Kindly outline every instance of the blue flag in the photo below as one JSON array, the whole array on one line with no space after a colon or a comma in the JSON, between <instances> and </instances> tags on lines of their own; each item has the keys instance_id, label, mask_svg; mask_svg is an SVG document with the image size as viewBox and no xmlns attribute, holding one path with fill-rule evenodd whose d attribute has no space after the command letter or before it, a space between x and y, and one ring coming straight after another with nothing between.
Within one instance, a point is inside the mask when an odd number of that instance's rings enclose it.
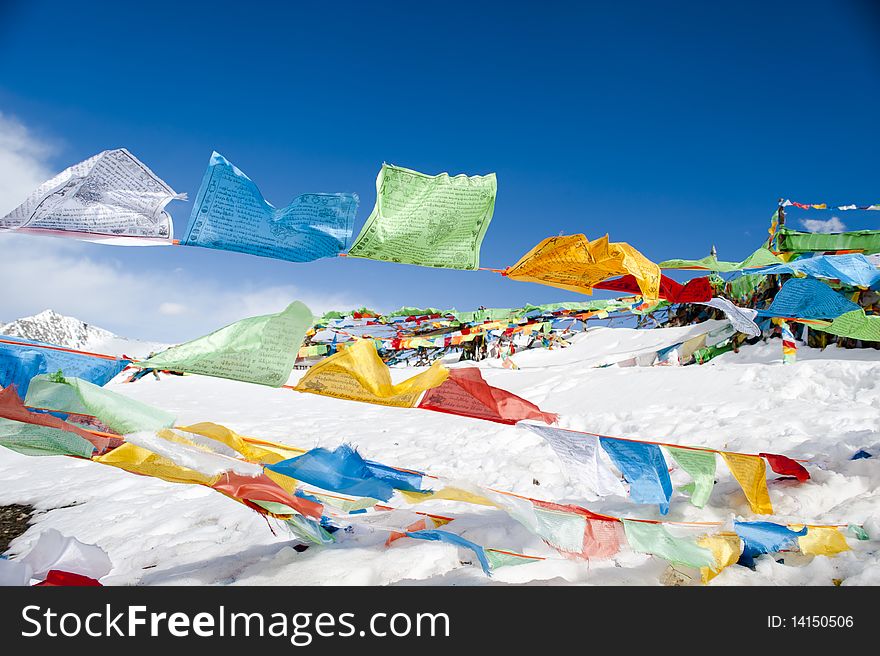
<instances>
[{"instance_id":1,"label":"blue flag","mask_svg":"<svg viewBox=\"0 0 880 656\"><path fill-rule=\"evenodd\" d=\"M791 274L798 273L815 278L823 278L836 279L847 285L869 287L880 282L880 270L868 260L866 256L860 253L851 253L839 255L827 255L804 258L783 264L774 265L754 270L752 274Z\"/></svg>"},{"instance_id":2,"label":"blue flag","mask_svg":"<svg viewBox=\"0 0 880 656\"><path fill-rule=\"evenodd\" d=\"M358 195L339 193L314 193L297 196L289 206L277 209L265 200L257 187L248 177L219 154L214 151L198 193L182 245L199 246L297 262L304 262L337 255L345 248L352 235L354 219L358 204Z\"/></svg>"},{"instance_id":3,"label":"blue flag","mask_svg":"<svg viewBox=\"0 0 880 656\"><path fill-rule=\"evenodd\" d=\"M734 522L734 530L744 543L744 549L737 564L749 567L754 567L754 557L761 554L773 553L797 544L797 537L806 535L807 531L806 526L800 531L794 531L784 526L770 522Z\"/></svg>"},{"instance_id":4,"label":"blue flag","mask_svg":"<svg viewBox=\"0 0 880 656\"><path fill-rule=\"evenodd\" d=\"M394 486L382 477L374 474L369 465L350 445L344 444L332 451L322 448L315 448L300 456L281 461L265 467L270 470L325 490L386 501L393 495Z\"/></svg>"},{"instance_id":5,"label":"blue flag","mask_svg":"<svg viewBox=\"0 0 880 656\"><path fill-rule=\"evenodd\" d=\"M3 335L2 340L18 342L16 344L0 343L0 387L15 385L19 395L24 399L32 377L41 374L52 374L62 370L64 376L80 378L96 385L103 386L118 374L129 364L128 360L114 358L110 359L82 353L75 353L55 348L51 345L39 342L33 342Z\"/></svg>"},{"instance_id":6,"label":"blue flag","mask_svg":"<svg viewBox=\"0 0 880 656\"><path fill-rule=\"evenodd\" d=\"M421 531L409 532L405 535L412 538L433 541L442 541L460 547L472 550L475 554L481 566L484 573L491 576L491 572L489 562L483 547L457 535L444 530L419 530Z\"/></svg>"},{"instance_id":7,"label":"blue flag","mask_svg":"<svg viewBox=\"0 0 880 656\"><path fill-rule=\"evenodd\" d=\"M781 289L777 294L769 308L758 312L763 316L811 319L834 319L845 313L860 309L858 305L836 292L824 282L810 278L792 278L785 282Z\"/></svg>"},{"instance_id":8,"label":"blue flag","mask_svg":"<svg viewBox=\"0 0 880 656\"><path fill-rule=\"evenodd\" d=\"M655 503L659 504L661 514L667 514L672 493L672 487L667 465L661 450L657 445L601 437L599 441L630 485L630 498L637 503Z\"/></svg>"}]
</instances>

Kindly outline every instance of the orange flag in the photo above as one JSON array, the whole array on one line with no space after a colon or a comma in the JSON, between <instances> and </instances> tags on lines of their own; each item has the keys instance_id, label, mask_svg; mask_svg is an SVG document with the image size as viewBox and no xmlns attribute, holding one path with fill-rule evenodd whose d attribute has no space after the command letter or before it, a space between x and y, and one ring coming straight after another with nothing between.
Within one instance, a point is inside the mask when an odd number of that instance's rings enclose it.
<instances>
[{"instance_id":1,"label":"orange flag","mask_svg":"<svg viewBox=\"0 0 880 656\"><path fill-rule=\"evenodd\" d=\"M590 242L583 233L578 235L551 237L543 240L506 271L505 275L514 280L540 283L580 293L592 294L592 288L599 282L622 275L631 274L635 279L644 298L653 300L659 297L661 277L660 268L627 243L623 242L609 242L607 235Z\"/></svg>"}]
</instances>

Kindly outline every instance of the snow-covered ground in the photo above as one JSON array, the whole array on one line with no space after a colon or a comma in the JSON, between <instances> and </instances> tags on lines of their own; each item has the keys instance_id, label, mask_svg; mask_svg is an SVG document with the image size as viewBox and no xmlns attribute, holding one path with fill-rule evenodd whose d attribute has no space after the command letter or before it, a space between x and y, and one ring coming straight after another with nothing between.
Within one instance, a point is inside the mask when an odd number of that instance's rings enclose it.
<instances>
[{"instance_id":1,"label":"snow-covered ground","mask_svg":"<svg viewBox=\"0 0 880 656\"><path fill-rule=\"evenodd\" d=\"M735 518L827 524L865 523L869 541L848 540L853 549L834 558L785 554L783 565L768 557L759 558L756 571L732 565L712 581L712 585L830 584L840 578L844 585L880 584L880 350L799 349L797 364L782 366L778 339L718 357L702 367L594 367L596 361L576 358L576 348L523 354L520 370L498 369L498 362L481 362L488 383L514 392L561 416L560 426L616 436L641 438L751 453L772 452L810 460L808 483L768 480L776 515L756 518L726 467L719 460L716 489L704 510L693 507L681 493L674 493L668 521L729 521ZM447 501L426 502L417 509L457 517L446 528L484 546L544 556L548 560L496 570L491 579L483 575L468 553L445 544L403 539L385 548L386 533L359 528L337 533L338 543L296 552L290 535L243 506L209 489L155 481L94 463L58 457L33 458L0 449L0 504L29 503L42 510L32 527L12 544L12 553L25 552L47 526L107 550L114 565L104 584L501 584L656 584L670 580L666 561L625 549L611 561L582 562L563 558L499 510ZM537 435L525 429L423 410L376 406L199 376L164 377L158 382L148 376L136 384L109 383L108 388L178 414L179 425L212 420L247 435L308 448L352 443L369 459L546 500L578 503L599 512L631 517L659 518L656 506L635 504L623 498L599 499L568 481L555 454ZM655 344L661 331L639 331L644 337L612 332L585 339L618 344L621 357L646 349L639 338ZM395 382L418 373L417 369L394 368ZM690 480L675 469L672 482L678 485ZM876 457L850 460L862 448ZM292 383L304 372L294 371Z\"/></svg>"}]
</instances>

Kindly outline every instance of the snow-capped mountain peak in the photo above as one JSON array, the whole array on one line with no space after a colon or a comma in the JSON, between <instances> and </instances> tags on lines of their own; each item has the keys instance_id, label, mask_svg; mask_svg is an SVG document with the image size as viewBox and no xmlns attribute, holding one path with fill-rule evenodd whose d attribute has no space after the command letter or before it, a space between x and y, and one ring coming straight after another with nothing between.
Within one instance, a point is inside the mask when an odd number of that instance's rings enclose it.
<instances>
[{"instance_id":1,"label":"snow-capped mountain peak","mask_svg":"<svg viewBox=\"0 0 880 656\"><path fill-rule=\"evenodd\" d=\"M113 333L104 329L88 324L78 319L58 314L50 308L33 316L21 318L4 325L0 326L0 334L59 345L76 349L85 349L97 343L105 342L116 337Z\"/></svg>"}]
</instances>

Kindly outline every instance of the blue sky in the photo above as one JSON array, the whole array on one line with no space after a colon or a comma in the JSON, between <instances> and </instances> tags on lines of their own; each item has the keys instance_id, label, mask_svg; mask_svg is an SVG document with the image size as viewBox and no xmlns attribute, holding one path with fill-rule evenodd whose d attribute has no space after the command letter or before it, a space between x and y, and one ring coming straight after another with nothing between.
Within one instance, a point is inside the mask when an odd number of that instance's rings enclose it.
<instances>
[{"instance_id":1,"label":"blue sky","mask_svg":"<svg viewBox=\"0 0 880 656\"><path fill-rule=\"evenodd\" d=\"M358 192L357 232L375 201L375 177L383 160L429 173L497 173L499 188L495 214L482 248L481 265L500 268L513 263L542 238L564 232L629 242L650 258L702 257L714 242L722 259L742 259L760 244L779 196L803 202L880 203L877 159L880 64L879 17L868 2L714 3L428 3L80 3L0 2L0 177L0 203L13 206L30 192L24 171L52 174L103 149L125 146L174 187L194 198L211 153L215 148L250 176L276 207L305 192ZM458 272L341 258L298 264L195 248L127 248L63 242L54 238L0 237L0 275L21 277L21 284L0 292L0 322L51 307L129 336L182 340L252 312L277 310L295 297L325 310L336 304L367 304L386 311L404 305L499 307L576 298L574 294L481 272ZM850 228L879 228L874 213L794 212L789 220L838 217ZM191 202L169 205L179 235L188 223Z\"/></svg>"}]
</instances>

